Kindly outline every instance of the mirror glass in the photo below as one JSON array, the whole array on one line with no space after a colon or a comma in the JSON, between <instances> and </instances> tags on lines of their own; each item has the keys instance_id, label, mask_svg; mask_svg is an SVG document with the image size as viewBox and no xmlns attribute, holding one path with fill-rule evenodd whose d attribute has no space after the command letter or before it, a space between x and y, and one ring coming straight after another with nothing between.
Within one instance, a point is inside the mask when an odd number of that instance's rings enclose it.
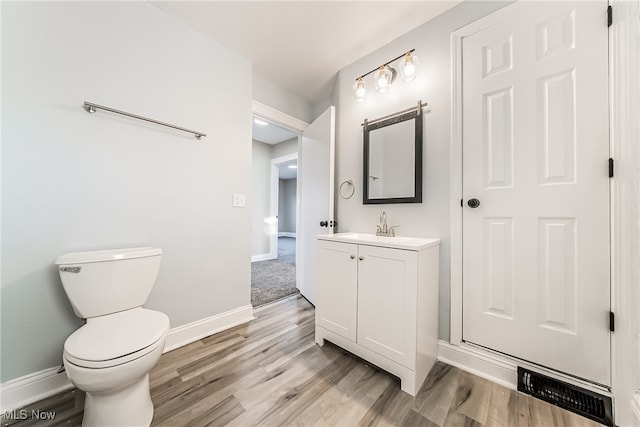
<instances>
[{"instance_id":1,"label":"mirror glass","mask_svg":"<svg viewBox=\"0 0 640 427\"><path fill-rule=\"evenodd\" d=\"M370 124L366 123L364 127L364 204L411 203L422 203L422 114L418 115L415 110L402 115Z\"/></svg>"}]
</instances>

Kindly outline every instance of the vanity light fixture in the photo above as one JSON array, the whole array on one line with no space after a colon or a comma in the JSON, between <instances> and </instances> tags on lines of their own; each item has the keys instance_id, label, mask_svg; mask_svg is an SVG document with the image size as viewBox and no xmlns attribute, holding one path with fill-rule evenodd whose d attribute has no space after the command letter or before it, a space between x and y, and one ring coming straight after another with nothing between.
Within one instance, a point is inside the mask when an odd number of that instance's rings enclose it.
<instances>
[{"instance_id":1,"label":"vanity light fixture","mask_svg":"<svg viewBox=\"0 0 640 427\"><path fill-rule=\"evenodd\" d=\"M406 82L413 81L416 77L416 66L419 62L419 58L410 51L405 54L405 55L400 62L399 67L400 72L402 80Z\"/></svg>"},{"instance_id":2,"label":"vanity light fixture","mask_svg":"<svg viewBox=\"0 0 640 427\"><path fill-rule=\"evenodd\" d=\"M262 120L257 118L254 118L254 123L261 126L267 126L268 124L268 122Z\"/></svg>"},{"instance_id":3,"label":"vanity light fixture","mask_svg":"<svg viewBox=\"0 0 640 427\"><path fill-rule=\"evenodd\" d=\"M397 71L393 68L388 67L387 65L383 65L376 71L375 75L375 86L378 92L383 93L389 90L390 85L395 81L397 75Z\"/></svg>"},{"instance_id":4,"label":"vanity light fixture","mask_svg":"<svg viewBox=\"0 0 640 427\"><path fill-rule=\"evenodd\" d=\"M358 77L353 86L354 97L359 101L364 101L366 94L366 86L364 78L370 74L374 73L374 84L377 91L381 93L387 92L392 84L396 81L398 71L389 64L401 59L398 66L402 80L408 82L414 80L416 76L416 66L419 62L418 58L414 53L415 49L411 49L405 53Z\"/></svg>"},{"instance_id":5,"label":"vanity light fixture","mask_svg":"<svg viewBox=\"0 0 640 427\"><path fill-rule=\"evenodd\" d=\"M364 82L362 77L359 77L356 81L353 86L354 94L355 98L360 102L364 101L366 98L365 99L366 91L366 87L365 82Z\"/></svg>"}]
</instances>

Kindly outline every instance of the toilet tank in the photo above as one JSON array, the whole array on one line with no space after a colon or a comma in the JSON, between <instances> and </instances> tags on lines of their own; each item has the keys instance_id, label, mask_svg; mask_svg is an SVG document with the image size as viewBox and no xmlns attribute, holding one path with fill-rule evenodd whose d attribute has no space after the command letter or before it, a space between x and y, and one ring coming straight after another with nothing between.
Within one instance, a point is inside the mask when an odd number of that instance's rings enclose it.
<instances>
[{"instance_id":1,"label":"toilet tank","mask_svg":"<svg viewBox=\"0 0 640 427\"><path fill-rule=\"evenodd\" d=\"M145 303L155 283L160 264L162 252L161 248L147 247L118 249L71 253L59 256L55 261L66 293L76 314L82 318L90 318L122 311L141 306Z\"/></svg>"}]
</instances>

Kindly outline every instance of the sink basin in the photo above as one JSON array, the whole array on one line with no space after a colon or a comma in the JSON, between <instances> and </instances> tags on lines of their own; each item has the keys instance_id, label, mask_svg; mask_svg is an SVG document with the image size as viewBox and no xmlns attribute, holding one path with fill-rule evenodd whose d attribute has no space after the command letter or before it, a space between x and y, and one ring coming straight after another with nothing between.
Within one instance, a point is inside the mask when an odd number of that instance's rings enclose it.
<instances>
[{"instance_id":1,"label":"sink basin","mask_svg":"<svg viewBox=\"0 0 640 427\"><path fill-rule=\"evenodd\" d=\"M377 246L394 248L412 250L420 250L440 243L440 239L430 238L423 238L399 236L394 237L378 236L374 234L347 232L343 233L338 233L330 235L321 235L317 238L321 240L327 240L365 245Z\"/></svg>"}]
</instances>

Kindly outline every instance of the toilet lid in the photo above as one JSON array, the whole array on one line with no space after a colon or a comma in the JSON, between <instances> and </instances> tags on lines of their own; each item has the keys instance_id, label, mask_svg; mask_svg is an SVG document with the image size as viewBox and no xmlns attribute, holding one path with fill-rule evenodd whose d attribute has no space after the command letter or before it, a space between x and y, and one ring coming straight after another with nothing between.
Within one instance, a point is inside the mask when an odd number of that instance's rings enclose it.
<instances>
[{"instance_id":1,"label":"toilet lid","mask_svg":"<svg viewBox=\"0 0 640 427\"><path fill-rule=\"evenodd\" d=\"M163 313L139 307L135 309L89 319L86 324L74 332L65 342L64 351L75 359L96 362L116 359L139 351L152 345L164 337L169 328L169 318Z\"/></svg>"}]
</instances>

